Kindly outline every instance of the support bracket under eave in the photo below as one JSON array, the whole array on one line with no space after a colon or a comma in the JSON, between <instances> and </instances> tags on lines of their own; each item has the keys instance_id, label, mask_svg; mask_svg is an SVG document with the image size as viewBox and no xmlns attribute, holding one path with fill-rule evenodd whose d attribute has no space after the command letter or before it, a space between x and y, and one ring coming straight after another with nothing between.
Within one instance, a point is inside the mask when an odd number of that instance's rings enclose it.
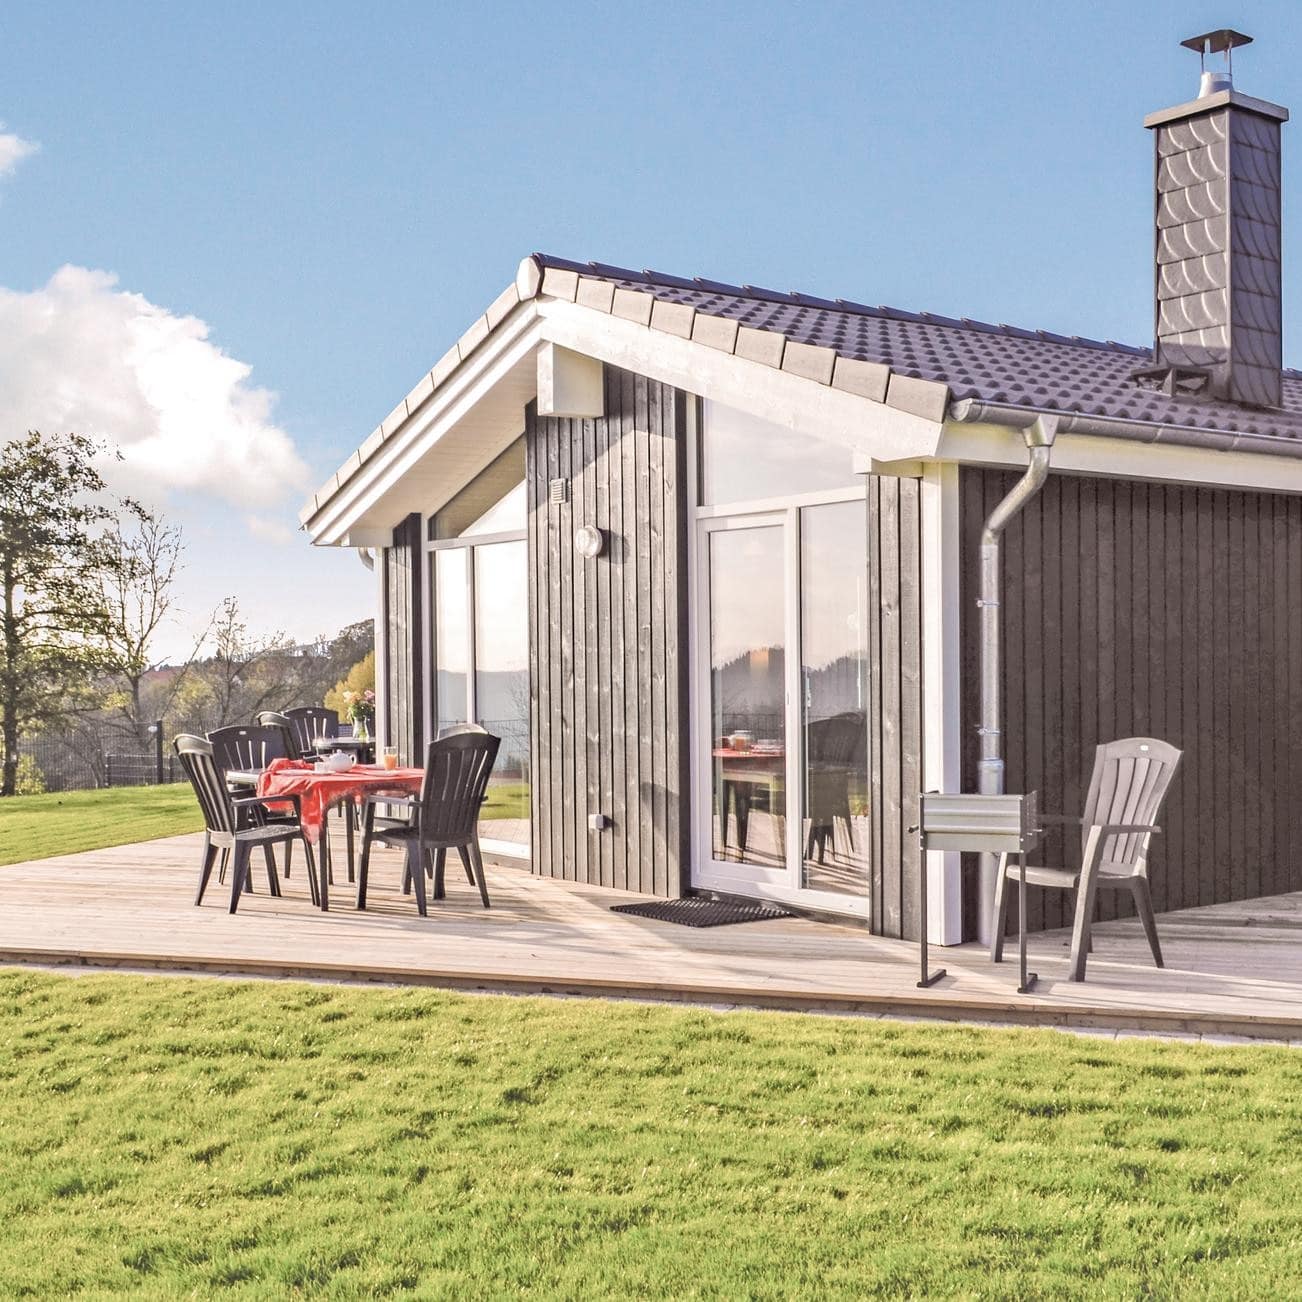
<instances>
[{"instance_id":1,"label":"support bracket under eave","mask_svg":"<svg viewBox=\"0 0 1302 1302\"><path fill-rule=\"evenodd\" d=\"M550 342L543 342L537 353L537 391L538 413L543 416L574 418L598 418L604 415L604 384L603 365L601 361Z\"/></svg>"}]
</instances>

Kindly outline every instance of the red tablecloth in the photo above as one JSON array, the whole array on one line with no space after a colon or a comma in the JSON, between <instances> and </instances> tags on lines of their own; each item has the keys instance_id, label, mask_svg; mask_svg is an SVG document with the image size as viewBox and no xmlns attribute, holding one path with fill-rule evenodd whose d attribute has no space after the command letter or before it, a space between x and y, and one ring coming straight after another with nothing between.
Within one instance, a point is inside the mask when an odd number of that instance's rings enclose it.
<instances>
[{"instance_id":1,"label":"red tablecloth","mask_svg":"<svg viewBox=\"0 0 1302 1302\"><path fill-rule=\"evenodd\" d=\"M302 821L306 836L313 843L318 841L328 809L350 801L360 803L368 795L386 793L406 796L419 793L423 778L423 770L418 768L402 768L387 770L379 766L357 765L343 773L319 773L302 761L275 759L259 776L257 790L259 796L299 795L301 801Z\"/></svg>"}]
</instances>

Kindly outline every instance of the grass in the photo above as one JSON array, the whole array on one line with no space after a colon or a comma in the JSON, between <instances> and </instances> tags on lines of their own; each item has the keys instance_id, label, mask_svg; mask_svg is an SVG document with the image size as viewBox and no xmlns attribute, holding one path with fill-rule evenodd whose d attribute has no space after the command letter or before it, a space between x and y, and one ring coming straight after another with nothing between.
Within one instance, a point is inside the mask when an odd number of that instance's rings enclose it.
<instances>
[{"instance_id":1,"label":"grass","mask_svg":"<svg viewBox=\"0 0 1302 1302\"><path fill-rule=\"evenodd\" d=\"M411 1290L421 1297L862 1297L876 1294L1094 1297L1295 1295L1302 1272L1302 1053L1264 1048L1232 1049L780 1014L722 1013L648 1005L456 995L429 991L105 976L67 977L11 969L0 980L0 1296L113 1294L373 1297Z\"/></svg>"},{"instance_id":2,"label":"grass","mask_svg":"<svg viewBox=\"0 0 1302 1302\"><path fill-rule=\"evenodd\" d=\"M0 798L0 865L130 843L201 830L202 820L196 800L188 783L148 787L118 788Z\"/></svg>"},{"instance_id":3,"label":"grass","mask_svg":"<svg viewBox=\"0 0 1302 1302\"><path fill-rule=\"evenodd\" d=\"M489 783L487 798L482 810L480 817L487 820L502 819L526 819L530 817L530 801L531 789L529 784L524 782Z\"/></svg>"},{"instance_id":4,"label":"grass","mask_svg":"<svg viewBox=\"0 0 1302 1302\"><path fill-rule=\"evenodd\" d=\"M202 817L188 782L153 787L119 788L13 797L0 800L0 866L202 830ZM525 782L491 785L482 817L492 819L529 817L529 787Z\"/></svg>"}]
</instances>

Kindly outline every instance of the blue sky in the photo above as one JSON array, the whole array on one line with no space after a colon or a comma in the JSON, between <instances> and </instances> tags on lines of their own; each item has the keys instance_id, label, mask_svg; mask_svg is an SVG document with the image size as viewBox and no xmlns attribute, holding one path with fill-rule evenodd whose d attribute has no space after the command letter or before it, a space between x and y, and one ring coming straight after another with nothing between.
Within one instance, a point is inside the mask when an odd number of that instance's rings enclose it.
<instances>
[{"instance_id":1,"label":"blue sky","mask_svg":"<svg viewBox=\"0 0 1302 1302\"><path fill-rule=\"evenodd\" d=\"M10 425L125 421L139 444L142 481L185 527L191 548L184 592L189 627L226 592L240 593L255 624L304 637L369 613L373 585L354 555L314 551L294 530L303 492L328 475L508 281L531 250L1145 343L1151 334L1151 144L1142 115L1194 96L1198 61L1177 42L1208 28L1232 25L1257 37L1236 61L1237 88L1302 110L1296 54L1302 16L1295 3L895 4L263 4L63 4L8 6L0 21L0 131L37 146L0 177L0 409ZM1286 250L1286 359L1302 362L1301 323L1289 313L1302 271ZM115 365L153 358L141 403L123 398ZM1286 236L1302 152L1285 132ZM64 362L85 372L76 396L54 399ZM147 431L156 403L170 404L160 430ZM130 347L97 348L124 330Z\"/></svg>"}]
</instances>

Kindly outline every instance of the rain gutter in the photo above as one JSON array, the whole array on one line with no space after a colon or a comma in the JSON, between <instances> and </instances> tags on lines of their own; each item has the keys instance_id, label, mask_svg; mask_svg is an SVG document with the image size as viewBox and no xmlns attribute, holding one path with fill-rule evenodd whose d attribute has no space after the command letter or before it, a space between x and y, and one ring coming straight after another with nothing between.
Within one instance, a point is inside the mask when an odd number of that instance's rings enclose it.
<instances>
[{"instance_id":1,"label":"rain gutter","mask_svg":"<svg viewBox=\"0 0 1302 1302\"><path fill-rule=\"evenodd\" d=\"M966 398L955 401L949 407L948 418L958 423L984 423L1022 429L1032 425L1039 416L1053 416L1057 422L1058 433L1110 437L1151 444L1161 444L1281 456L1302 459L1302 437L1216 430L1203 427L1095 416Z\"/></svg>"}]
</instances>

